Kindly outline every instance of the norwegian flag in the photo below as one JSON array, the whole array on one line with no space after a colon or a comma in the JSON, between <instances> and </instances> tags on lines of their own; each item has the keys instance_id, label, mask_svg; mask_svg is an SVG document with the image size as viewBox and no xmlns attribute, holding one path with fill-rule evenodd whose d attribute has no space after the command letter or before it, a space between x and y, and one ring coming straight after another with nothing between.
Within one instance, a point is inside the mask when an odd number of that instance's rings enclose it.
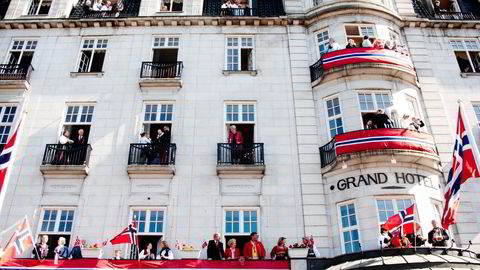
<instances>
[{"instance_id":1,"label":"norwegian flag","mask_svg":"<svg viewBox=\"0 0 480 270\"><path fill-rule=\"evenodd\" d=\"M120 244L124 243L136 245L138 244L136 224L136 222L133 222L125 228L121 233L117 235L112 239L110 241L112 245Z\"/></svg>"},{"instance_id":2,"label":"norwegian flag","mask_svg":"<svg viewBox=\"0 0 480 270\"><path fill-rule=\"evenodd\" d=\"M12 156L17 135L17 133L19 129L20 124L20 122L15 131L8 141L3 150L1 151L0 156L0 210L1 208L3 203L3 199L5 195L8 182L7 172L13 160Z\"/></svg>"},{"instance_id":3,"label":"norwegian flag","mask_svg":"<svg viewBox=\"0 0 480 270\"><path fill-rule=\"evenodd\" d=\"M31 233L27 218L25 217L21 222L20 226L17 229L6 245L4 253L0 260L0 264L6 263L14 257L23 255L26 250L34 244L33 237Z\"/></svg>"},{"instance_id":4,"label":"norwegian flag","mask_svg":"<svg viewBox=\"0 0 480 270\"><path fill-rule=\"evenodd\" d=\"M420 230L420 225L415 222L415 204L413 204L404 210L403 210L389 218L383 225L384 228L389 231L394 231L403 225L403 230L405 234L414 234L415 232Z\"/></svg>"},{"instance_id":5,"label":"norwegian flag","mask_svg":"<svg viewBox=\"0 0 480 270\"><path fill-rule=\"evenodd\" d=\"M466 127L467 122L464 122L463 111L460 104L458 115L456 134L452 163L452 167L449 172L447 183L445 187L444 200L445 200L444 209L441 222L444 229L448 229L449 225L456 223L456 216L460 203L460 189L461 185L471 178L476 178L480 177L477 163L475 159L474 152L471 145L474 144L474 138L469 136L469 131Z\"/></svg>"}]
</instances>

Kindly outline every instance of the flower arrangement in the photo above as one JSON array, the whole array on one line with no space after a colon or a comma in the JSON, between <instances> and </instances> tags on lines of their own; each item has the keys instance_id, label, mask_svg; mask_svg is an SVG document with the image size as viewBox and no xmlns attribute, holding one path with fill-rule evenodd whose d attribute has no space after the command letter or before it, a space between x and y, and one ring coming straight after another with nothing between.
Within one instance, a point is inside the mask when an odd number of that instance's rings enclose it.
<instances>
[{"instance_id":1,"label":"flower arrangement","mask_svg":"<svg viewBox=\"0 0 480 270\"><path fill-rule=\"evenodd\" d=\"M194 245L190 245L184 244L182 245L180 250L186 251L190 251L195 250L195 246Z\"/></svg>"},{"instance_id":2,"label":"flower arrangement","mask_svg":"<svg viewBox=\"0 0 480 270\"><path fill-rule=\"evenodd\" d=\"M295 243L291 245L290 244L288 248L291 249L300 248L304 249L302 248L307 248L307 246L305 244L301 243L302 244L296 243Z\"/></svg>"}]
</instances>

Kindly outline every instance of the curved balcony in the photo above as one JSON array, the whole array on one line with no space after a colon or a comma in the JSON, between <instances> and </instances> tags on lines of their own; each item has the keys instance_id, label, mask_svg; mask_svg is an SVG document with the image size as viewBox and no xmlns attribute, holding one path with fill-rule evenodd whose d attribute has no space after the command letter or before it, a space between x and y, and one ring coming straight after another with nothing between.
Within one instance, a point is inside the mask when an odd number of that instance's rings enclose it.
<instances>
[{"instance_id":1,"label":"curved balcony","mask_svg":"<svg viewBox=\"0 0 480 270\"><path fill-rule=\"evenodd\" d=\"M314 86L331 80L346 76L361 75L384 75L391 76L405 80L412 83L416 83L416 73L412 62L409 56L406 52L398 50L381 49L371 48L352 48L348 49L339 50L323 54L321 58L314 64L310 66L311 80Z\"/></svg>"},{"instance_id":2,"label":"curved balcony","mask_svg":"<svg viewBox=\"0 0 480 270\"><path fill-rule=\"evenodd\" d=\"M338 160L345 161L356 159L363 164L368 163L385 161L385 156L391 157L400 155L404 157L395 157L395 160L406 162L413 162L433 167L433 163L438 163L439 158L433 138L430 134L405 129L395 128L387 128L385 129L375 129L354 131L336 135L332 140L320 148L321 168L327 171L334 168Z\"/></svg>"}]
</instances>

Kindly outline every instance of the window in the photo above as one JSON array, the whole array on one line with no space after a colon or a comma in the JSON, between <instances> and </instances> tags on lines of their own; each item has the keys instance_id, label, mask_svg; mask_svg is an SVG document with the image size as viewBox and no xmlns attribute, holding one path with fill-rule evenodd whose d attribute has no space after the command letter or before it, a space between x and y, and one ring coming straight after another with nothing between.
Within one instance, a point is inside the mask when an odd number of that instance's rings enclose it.
<instances>
[{"instance_id":1,"label":"window","mask_svg":"<svg viewBox=\"0 0 480 270\"><path fill-rule=\"evenodd\" d=\"M160 11L163 12L181 12L183 9L183 0L160 0Z\"/></svg>"},{"instance_id":2,"label":"window","mask_svg":"<svg viewBox=\"0 0 480 270\"><path fill-rule=\"evenodd\" d=\"M328 30L323 31L323 29L321 32L317 33L316 38L317 36L317 43L319 54L320 55L324 53L328 50L329 42L329 35Z\"/></svg>"},{"instance_id":3,"label":"window","mask_svg":"<svg viewBox=\"0 0 480 270\"><path fill-rule=\"evenodd\" d=\"M226 243L229 239L235 238L237 242L237 249L238 247L243 255L243 248L244 244L250 241L250 233L255 232L259 233L259 215L258 217L259 210L256 208L247 208L245 209L225 209L224 214L224 233Z\"/></svg>"},{"instance_id":4,"label":"window","mask_svg":"<svg viewBox=\"0 0 480 270\"><path fill-rule=\"evenodd\" d=\"M473 104L474 111L476 116L477 122L479 122L480 124L480 103L476 104Z\"/></svg>"},{"instance_id":5,"label":"window","mask_svg":"<svg viewBox=\"0 0 480 270\"><path fill-rule=\"evenodd\" d=\"M360 106L360 110L363 111L367 111L372 112L377 110L380 109L386 110L388 108L393 105L389 93L381 92L370 92L366 93L361 91L358 95Z\"/></svg>"},{"instance_id":6,"label":"window","mask_svg":"<svg viewBox=\"0 0 480 270\"><path fill-rule=\"evenodd\" d=\"M74 209L44 209L43 214L42 222L41 223L40 232L45 233L45 232L52 233L69 233L73 230L74 214Z\"/></svg>"},{"instance_id":7,"label":"window","mask_svg":"<svg viewBox=\"0 0 480 270\"><path fill-rule=\"evenodd\" d=\"M34 53L38 43L36 40L14 40L11 47L8 58L7 63L13 65L20 65L26 67L30 65L32 61Z\"/></svg>"},{"instance_id":8,"label":"window","mask_svg":"<svg viewBox=\"0 0 480 270\"><path fill-rule=\"evenodd\" d=\"M165 220L165 209L159 208L133 208L130 212L130 221L136 220L136 225L139 237L138 236L140 250L144 247L149 243L151 243L153 247L152 250L154 254L158 254L157 253L158 242L162 239L165 232L164 230Z\"/></svg>"},{"instance_id":9,"label":"window","mask_svg":"<svg viewBox=\"0 0 480 270\"><path fill-rule=\"evenodd\" d=\"M107 43L108 45L108 39L84 39L81 49L77 72L103 72L103 65L106 53Z\"/></svg>"},{"instance_id":10,"label":"window","mask_svg":"<svg viewBox=\"0 0 480 270\"><path fill-rule=\"evenodd\" d=\"M327 114L327 118L330 138L332 138L336 135L338 134L342 134L344 131L343 120L342 120L340 104L339 99L338 97L337 97L327 100L326 99Z\"/></svg>"},{"instance_id":11,"label":"window","mask_svg":"<svg viewBox=\"0 0 480 270\"><path fill-rule=\"evenodd\" d=\"M358 224L356 215L356 211L354 203L349 203L339 206L340 216L340 228L342 243L342 249L344 253L352 253L361 251L360 244L360 240Z\"/></svg>"},{"instance_id":12,"label":"window","mask_svg":"<svg viewBox=\"0 0 480 270\"><path fill-rule=\"evenodd\" d=\"M253 104L226 104L226 115L225 113L227 123L249 122L254 123L255 121L255 105Z\"/></svg>"},{"instance_id":13,"label":"window","mask_svg":"<svg viewBox=\"0 0 480 270\"><path fill-rule=\"evenodd\" d=\"M254 51L253 37L227 37L226 69L230 71L243 71L254 70Z\"/></svg>"},{"instance_id":14,"label":"window","mask_svg":"<svg viewBox=\"0 0 480 270\"><path fill-rule=\"evenodd\" d=\"M164 48L169 47L178 48L179 44L179 37L155 37L153 47L156 48Z\"/></svg>"},{"instance_id":15,"label":"window","mask_svg":"<svg viewBox=\"0 0 480 270\"><path fill-rule=\"evenodd\" d=\"M93 114L94 110L94 105L69 105L66 112L65 119L65 123L72 124L76 124L91 123L92 121Z\"/></svg>"},{"instance_id":16,"label":"window","mask_svg":"<svg viewBox=\"0 0 480 270\"><path fill-rule=\"evenodd\" d=\"M15 105L0 105L0 145L2 145L6 144L10 133L13 128L13 125L15 117L17 110L17 106Z\"/></svg>"},{"instance_id":17,"label":"window","mask_svg":"<svg viewBox=\"0 0 480 270\"><path fill-rule=\"evenodd\" d=\"M387 221L390 217L399 212L407 208L413 204L413 199L409 198L400 198L396 199L377 199L377 206L380 225Z\"/></svg>"},{"instance_id":18,"label":"window","mask_svg":"<svg viewBox=\"0 0 480 270\"><path fill-rule=\"evenodd\" d=\"M457 62L462 73L480 73L480 47L477 40L450 40L450 45L454 52Z\"/></svg>"},{"instance_id":19,"label":"window","mask_svg":"<svg viewBox=\"0 0 480 270\"><path fill-rule=\"evenodd\" d=\"M358 46L362 44L364 36L368 36L369 37L371 42L373 43L375 39L376 35L375 29L373 25L345 25L345 28L347 40L352 39L353 39Z\"/></svg>"},{"instance_id":20,"label":"window","mask_svg":"<svg viewBox=\"0 0 480 270\"><path fill-rule=\"evenodd\" d=\"M49 10L52 2L52 0L32 0L29 7L27 15L48 15Z\"/></svg>"},{"instance_id":21,"label":"window","mask_svg":"<svg viewBox=\"0 0 480 270\"><path fill-rule=\"evenodd\" d=\"M144 122L170 122L172 121L173 109L173 104L146 104L145 106L144 117Z\"/></svg>"}]
</instances>

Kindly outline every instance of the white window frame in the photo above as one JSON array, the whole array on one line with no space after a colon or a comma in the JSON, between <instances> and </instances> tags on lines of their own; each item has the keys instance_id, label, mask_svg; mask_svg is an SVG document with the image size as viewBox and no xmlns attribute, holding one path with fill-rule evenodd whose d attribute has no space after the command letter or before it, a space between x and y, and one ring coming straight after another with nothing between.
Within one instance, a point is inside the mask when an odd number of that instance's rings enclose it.
<instances>
[{"instance_id":1,"label":"white window frame","mask_svg":"<svg viewBox=\"0 0 480 270\"><path fill-rule=\"evenodd\" d=\"M255 40L255 36L251 35L230 35L225 37L225 65L224 67L226 71L242 71L241 68L242 64L241 59L241 50L244 49L252 49L252 65L251 70L247 71L252 71L256 70L255 44L256 44ZM231 69L233 70L228 69L228 50L230 49L234 49L238 50L238 69ZM243 46L242 43L242 38L251 38L252 40L252 46ZM237 40L237 46L228 46L228 39L230 38L236 38Z\"/></svg>"},{"instance_id":2,"label":"white window frame","mask_svg":"<svg viewBox=\"0 0 480 270\"><path fill-rule=\"evenodd\" d=\"M472 67L472 72L467 72L470 73L480 73L480 70L475 70L475 66L473 64L473 60L471 59L470 52L475 52L479 55L477 56L480 57L480 44L477 38L453 38L449 40L449 45L453 52L456 59L455 52L465 52L467 55L470 65L471 69ZM477 49L475 50L471 49L469 50L467 45L465 41L471 42L475 42ZM462 49L456 48L456 47L452 45L452 41L455 42L461 42L463 48ZM457 65L459 69L461 69L460 68L457 61ZM461 73L465 73L461 70L460 71Z\"/></svg>"},{"instance_id":3,"label":"white window frame","mask_svg":"<svg viewBox=\"0 0 480 270\"><path fill-rule=\"evenodd\" d=\"M342 254L346 254L345 245L345 241L343 235L344 232L349 231L357 230L358 232L358 240L360 245L362 245L362 240L360 231L358 211L356 207L356 204L354 200L352 200L343 202L337 204L337 215L339 232L339 236L341 240ZM356 225L343 228L342 222L341 209L342 206L347 206L351 204L353 204L355 210L356 224Z\"/></svg>"},{"instance_id":4,"label":"white window frame","mask_svg":"<svg viewBox=\"0 0 480 270\"><path fill-rule=\"evenodd\" d=\"M18 58L16 63L11 63L14 64L19 64L20 60L25 52L32 52L34 53L38 45L38 41L39 40L26 38L27 39L13 39L9 47L9 50L5 58L4 63L6 64L10 64L9 61L12 52L20 52L20 57ZM16 42L23 42L22 45L21 49L15 48L14 49L15 43Z\"/></svg>"},{"instance_id":5,"label":"white window frame","mask_svg":"<svg viewBox=\"0 0 480 270\"><path fill-rule=\"evenodd\" d=\"M152 48L154 49L173 48L179 48L180 42L180 37L178 36L154 36L152 42ZM157 41L158 38L158 45L156 45ZM162 42L161 42L163 39L163 45Z\"/></svg>"},{"instance_id":6,"label":"white window frame","mask_svg":"<svg viewBox=\"0 0 480 270\"><path fill-rule=\"evenodd\" d=\"M393 205L393 215L397 214L400 211L405 209L403 209L399 210L397 206L397 200L405 200L410 199L412 202L412 204L416 204L415 197L412 195L398 195L396 196L378 196L374 198L375 200L376 214L377 218L377 222L379 225L383 225L386 221L381 222L380 217L379 210L377 200L391 200ZM418 218L418 214L416 210L415 215L415 220L418 224L420 222ZM387 213L387 220L389 218Z\"/></svg>"},{"instance_id":7,"label":"white window frame","mask_svg":"<svg viewBox=\"0 0 480 270\"><path fill-rule=\"evenodd\" d=\"M142 120L142 125L147 124L154 124L163 123L172 124L173 122L174 115L175 111L175 105L173 101L149 101L143 103L142 114L141 118ZM145 120L145 117L147 105L157 105L156 120L154 121L149 120ZM168 106L172 105L171 120L160 120L162 106L166 106L166 110L168 110ZM168 113L166 113L167 117Z\"/></svg>"},{"instance_id":8,"label":"white window frame","mask_svg":"<svg viewBox=\"0 0 480 270\"><path fill-rule=\"evenodd\" d=\"M18 117L19 113L19 104L15 103L0 103L0 109L1 107L0 116L0 126L2 126L6 128L9 127L8 135L6 132L0 134L0 144L6 144L10 135L15 127L16 121ZM7 122L3 122L3 119L5 115L6 109L8 107L14 107L16 108L14 116L11 122L7 120ZM5 135L6 137L6 141L2 143L2 140ZM12 113L8 114L11 115L11 114Z\"/></svg>"},{"instance_id":9,"label":"white window frame","mask_svg":"<svg viewBox=\"0 0 480 270\"><path fill-rule=\"evenodd\" d=\"M76 218L77 218L77 211L76 207L60 206L57 207L51 206L47 207L43 207L39 218L39 222L37 226L37 238L39 234L40 235L46 234L51 235L72 235L74 234ZM60 224L61 212L63 211L74 211L74 214L72 222L72 228L70 232L60 232L58 231ZM55 222L54 230L52 231L42 231L42 226L44 219L43 219L45 212L45 210L57 210L57 214Z\"/></svg>"},{"instance_id":10,"label":"white window frame","mask_svg":"<svg viewBox=\"0 0 480 270\"><path fill-rule=\"evenodd\" d=\"M237 101L239 102L233 101L229 101L224 103L224 118L225 124L229 125L236 124L254 124L255 126L257 119L257 109L256 102L254 101ZM229 106L230 105L237 105L238 107L238 112L239 120L237 121L228 121L227 116L227 106ZM254 113L254 121L244 121L243 116L243 105L247 105L248 106L253 105L254 110L253 115ZM250 111L246 113L250 114Z\"/></svg>"},{"instance_id":11,"label":"white window frame","mask_svg":"<svg viewBox=\"0 0 480 270\"><path fill-rule=\"evenodd\" d=\"M321 57L322 53L325 53L328 51L329 42L330 38L330 34L328 28L325 28L315 32L314 35L316 47L318 49L316 49L318 57L319 58ZM320 34L325 35L323 34L327 33L328 38L323 40L322 42L319 42L319 36ZM320 46L322 43L325 47L325 50L323 51L324 52L320 51Z\"/></svg>"},{"instance_id":12,"label":"white window frame","mask_svg":"<svg viewBox=\"0 0 480 270\"><path fill-rule=\"evenodd\" d=\"M139 206L131 206L129 212L129 223L134 220L133 219L133 215L134 211L146 211L145 224L145 232L139 232L139 227L137 224L138 235L140 235L165 236L166 234L166 228L169 226L166 226L167 222L167 207L153 207L147 206L143 207ZM151 211L163 211L163 217L162 232L149 232L150 224ZM138 221L138 217L136 217L137 219Z\"/></svg>"},{"instance_id":13,"label":"white window frame","mask_svg":"<svg viewBox=\"0 0 480 270\"><path fill-rule=\"evenodd\" d=\"M342 122L343 133L342 134L347 132L346 129L345 122L343 118L343 112L342 103L340 99L340 96L336 95L332 96L331 96L324 98L325 111L325 115L327 131L329 140L333 138L331 134L330 120L341 118ZM328 114L328 107L327 102L331 100L333 101L334 99L338 99L340 110L340 114L336 115L330 117ZM341 133L337 133L335 136L339 134Z\"/></svg>"},{"instance_id":14,"label":"white window frame","mask_svg":"<svg viewBox=\"0 0 480 270\"><path fill-rule=\"evenodd\" d=\"M362 33L361 28L364 27L371 27L373 31L373 35L369 35L369 38L373 38L376 39L378 34L377 30L376 29L375 24L355 24L345 23L343 29L344 27L344 30L345 36L347 40L353 37L354 38L362 38L362 41L365 35ZM346 27L349 26L357 26L360 36L356 36L348 35L347 32ZM359 46L362 44L356 44Z\"/></svg>"},{"instance_id":15,"label":"white window frame","mask_svg":"<svg viewBox=\"0 0 480 270\"><path fill-rule=\"evenodd\" d=\"M81 42L80 45L79 53L77 58L77 62L75 66L75 72L78 73L87 73L91 72L91 68L93 61L92 61L94 57L96 51L105 51L105 56L104 60L102 64L102 73L105 65L106 54L108 47L108 43L111 41L106 37L84 37ZM92 52L87 69L85 70L87 71L80 71L80 67L82 60L82 55L83 51L90 51ZM84 46L87 40L89 41L93 40L93 47L91 48L84 48ZM101 42L98 41L103 41Z\"/></svg>"},{"instance_id":16,"label":"white window frame","mask_svg":"<svg viewBox=\"0 0 480 270\"><path fill-rule=\"evenodd\" d=\"M27 4L26 11L25 9L24 15L31 16L35 16L39 15L38 12L39 12L43 2L46 1L50 1L50 5L49 10L47 14L39 14L42 16L48 16L48 14L50 11L52 4L53 0L39 0L39 3L35 11L31 14L30 15L30 11L32 8L32 4L33 4L35 0L30 0Z\"/></svg>"},{"instance_id":17,"label":"white window frame","mask_svg":"<svg viewBox=\"0 0 480 270\"><path fill-rule=\"evenodd\" d=\"M182 0L182 10L180 11L173 11L173 2L176 0L158 0L158 12L163 12L168 13L173 12L178 13L176 12L180 13L184 12L185 4L185 0ZM162 7L162 3L165 1L170 1L170 9L168 10L161 10Z\"/></svg>"},{"instance_id":18,"label":"white window frame","mask_svg":"<svg viewBox=\"0 0 480 270\"><path fill-rule=\"evenodd\" d=\"M476 117L477 123L479 123L480 125L480 102L472 102L472 107L474 111L474 113Z\"/></svg>"},{"instance_id":19,"label":"white window frame","mask_svg":"<svg viewBox=\"0 0 480 270\"><path fill-rule=\"evenodd\" d=\"M63 126L76 125L91 125L94 121L96 103L66 103L63 115L64 116L62 120L63 122ZM78 106L79 110L77 114L77 117L75 122L67 122L66 120L68 112L68 108L71 107L75 107ZM93 111L91 114L92 116L91 121L87 121L83 122L80 121L85 107L89 108L89 107L93 106ZM86 116L87 116L91 113L87 112Z\"/></svg>"},{"instance_id":20,"label":"white window frame","mask_svg":"<svg viewBox=\"0 0 480 270\"><path fill-rule=\"evenodd\" d=\"M222 229L223 227L223 236L248 236L254 231L248 232L244 232L244 211L256 211L257 213L257 230L256 232L261 235L260 220L260 207L224 207L223 210ZM226 212L228 211L239 211L239 233L227 233L226 222Z\"/></svg>"},{"instance_id":21,"label":"white window frame","mask_svg":"<svg viewBox=\"0 0 480 270\"><path fill-rule=\"evenodd\" d=\"M385 110L389 107L385 108L381 108L378 106L379 102L376 95L379 94L383 95L387 94L389 98L390 102L390 106L393 106L393 98L390 90L357 90L356 93L357 93L357 97L358 107L361 113L368 113L375 112L379 109L383 109ZM371 110L362 110L361 106L360 97L361 94L365 95L369 95L372 97L374 108Z\"/></svg>"}]
</instances>

